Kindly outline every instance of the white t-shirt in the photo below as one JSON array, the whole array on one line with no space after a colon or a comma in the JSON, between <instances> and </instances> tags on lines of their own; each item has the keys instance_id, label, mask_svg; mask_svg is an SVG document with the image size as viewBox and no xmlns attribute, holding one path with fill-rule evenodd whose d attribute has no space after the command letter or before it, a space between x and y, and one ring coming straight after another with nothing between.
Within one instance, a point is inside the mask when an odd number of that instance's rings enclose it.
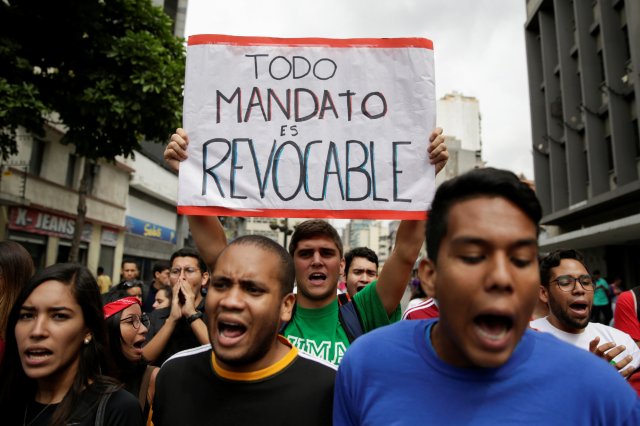
<instances>
[{"instance_id":1,"label":"white t-shirt","mask_svg":"<svg viewBox=\"0 0 640 426\"><path fill-rule=\"evenodd\" d=\"M629 366L633 366L637 369L640 364L640 349L632 338L627 334L615 328L598 323L590 322L581 334L568 333L557 328L548 321L548 317L544 317L530 322L530 327L537 330L550 333L561 340L570 344L588 351L590 342L596 337L600 337L599 345L611 342L617 345L624 345L626 349L613 360L619 362L628 355L632 355L633 359L625 369Z\"/></svg>"}]
</instances>

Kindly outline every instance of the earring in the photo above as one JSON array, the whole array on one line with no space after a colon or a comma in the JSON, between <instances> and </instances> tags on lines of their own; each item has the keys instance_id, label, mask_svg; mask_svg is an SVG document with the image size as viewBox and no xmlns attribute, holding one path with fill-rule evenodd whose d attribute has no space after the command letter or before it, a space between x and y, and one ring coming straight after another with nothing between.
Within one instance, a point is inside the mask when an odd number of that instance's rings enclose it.
<instances>
[{"instance_id":1,"label":"earring","mask_svg":"<svg viewBox=\"0 0 640 426\"><path fill-rule=\"evenodd\" d=\"M84 342L85 345L89 344L91 340L91 338L92 337L89 336L85 337Z\"/></svg>"}]
</instances>

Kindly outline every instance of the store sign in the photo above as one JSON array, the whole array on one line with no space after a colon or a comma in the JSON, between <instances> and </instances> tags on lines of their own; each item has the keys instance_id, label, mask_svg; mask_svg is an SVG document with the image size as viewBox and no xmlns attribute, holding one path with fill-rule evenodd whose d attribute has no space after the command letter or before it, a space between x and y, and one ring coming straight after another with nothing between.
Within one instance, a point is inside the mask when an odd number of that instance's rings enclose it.
<instances>
[{"instance_id":1,"label":"store sign","mask_svg":"<svg viewBox=\"0 0 640 426\"><path fill-rule=\"evenodd\" d=\"M75 218L62 216L29 208L19 207L10 209L9 225L9 229L14 230L43 235L47 235L67 239L72 239L75 229ZM81 238L85 242L90 242L92 233L92 223L85 223Z\"/></svg>"},{"instance_id":2,"label":"store sign","mask_svg":"<svg viewBox=\"0 0 640 426\"><path fill-rule=\"evenodd\" d=\"M105 228L103 226L101 234L101 245L110 246L115 247L117 244L118 236L119 234L117 230L113 229Z\"/></svg>"},{"instance_id":3,"label":"store sign","mask_svg":"<svg viewBox=\"0 0 640 426\"><path fill-rule=\"evenodd\" d=\"M175 244L176 242L176 231L156 224L133 217L127 215L126 222L127 231L133 234L165 241Z\"/></svg>"}]
</instances>

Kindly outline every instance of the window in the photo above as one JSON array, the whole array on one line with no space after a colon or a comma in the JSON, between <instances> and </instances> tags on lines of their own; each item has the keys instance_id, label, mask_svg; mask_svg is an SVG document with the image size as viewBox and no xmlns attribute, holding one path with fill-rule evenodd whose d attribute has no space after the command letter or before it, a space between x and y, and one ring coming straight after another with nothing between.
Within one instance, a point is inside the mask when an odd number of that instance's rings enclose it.
<instances>
[{"instance_id":1,"label":"window","mask_svg":"<svg viewBox=\"0 0 640 426\"><path fill-rule=\"evenodd\" d=\"M74 184L75 172L77 161L77 156L73 154L69 154L68 159L68 164L65 182L65 185L69 188L73 188Z\"/></svg>"},{"instance_id":2,"label":"window","mask_svg":"<svg viewBox=\"0 0 640 426\"><path fill-rule=\"evenodd\" d=\"M32 175L40 176L42 167L45 146L45 142L41 140L37 139L33 139L32 143L32 147L30 159L29 164L29 173L34 174Z\"/></svg>"}]
</instances>

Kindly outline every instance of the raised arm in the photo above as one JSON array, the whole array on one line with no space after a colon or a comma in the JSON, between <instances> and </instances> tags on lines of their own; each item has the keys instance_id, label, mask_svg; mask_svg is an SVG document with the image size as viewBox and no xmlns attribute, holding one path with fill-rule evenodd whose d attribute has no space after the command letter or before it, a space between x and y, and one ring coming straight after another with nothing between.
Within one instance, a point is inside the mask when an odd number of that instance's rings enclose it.
<instances>
[{"instance_id":1,"label":"raised arm","mask_svg":"<svg viewBox=\"0 0 640 426\"><path fill-rule=\"evenodd\" d=\"M187 215L190 230L199 253L211 271L212 271L218 256L227 244L226 236L223 228L218 218L214 216L197 216ZM179 172L179 167L180 163L188 158L187 147L189 142L187 133L184 129L178 128L172 136L164 152L164 157L165 161L174 171Z\"/></svg>"},{"instance_id":2,"label":"raised arm","mask_svg":"<svg viewBox=\"0 0 640 426\"><path fill-rule=\"evenodd\" d=\"M399 226L393 251L382 268L376 287L380 299L389 316L395 311L403 295L414 265L424 241L426 221L402 220ZM444 168L449 156L442 134L442 128L436 128L429 137L430 144L428 150L430 163L435 165L436 174Z\"/></svg>"}]
</instances>

